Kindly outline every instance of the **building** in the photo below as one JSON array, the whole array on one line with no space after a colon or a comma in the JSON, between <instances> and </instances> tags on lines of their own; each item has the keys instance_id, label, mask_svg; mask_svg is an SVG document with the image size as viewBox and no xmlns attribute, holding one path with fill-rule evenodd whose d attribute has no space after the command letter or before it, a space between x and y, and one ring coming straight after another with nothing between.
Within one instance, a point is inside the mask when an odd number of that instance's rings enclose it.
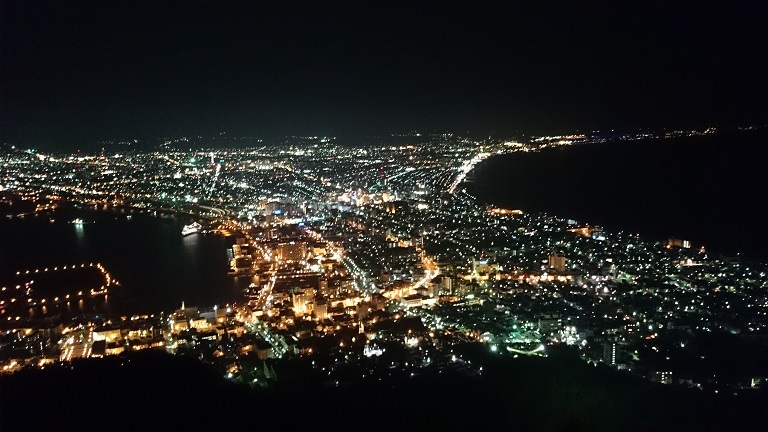
<instances>
[{"instance_id":1,"label":"building","mask_svg":"<svg viewBox=\"0 0 768 432\"><path fill-rule=\"evenodd\" d=\"M274 357L274 353L273 346L269 342L259 339L254 342L254 352L259 359L264 360Z\"/></svg>"},{"instance_id":2,"label":"building","mask_svg":"<svg viewBox=\"0 0 768 432\"><path fill-rule=\"evenodd\" d=\"M477 260L473 258L472 261L472 270L474 274L486 276L492 273L497 273L499 270L499 263L490 263L488 259Z\"/></svg>"},{"instance_id":3,"label":"building","mask_svg":"<svg viewBox=\"0 0 768 432\"><path fill-rule=\"evenodd\" d=\"M368 302L361 302L356 305L356 310L355 312L359 320L365 320L373 310L372 305Z\"/></svg>"},{"instance_id":4,"label":"building","mask_svg":"<svg viewBox=\"0 0 768 432\"><path fill-rule=\"evenodd\" d=\"M686 249L691 247L691 245L690 241L675 238L672 238L668 239L666 244L668 248L686 248Z\"/></svg>"},{"instance_id":5,"label":"building","mask_svg":"<svg viewBox=\"0 0 768 432\"><path fill-rule=\"evenodd\" d=\"M175 319L172 321L171 330L174 333L178 333L182 331L190 329L189 328L189 322L185 319L181 318L183 319Z\"/></svg>"},{"instance_id":6,"label":"building","mask_svg":"<svg viewBox=\"0 0 768 432\"><path fill-rule=\"evenodd\" d=\"M117 341L122 339L121 328L104 327L93 330L93 341L106 341L106 343L113 342Z\"/></svg>"},{"instance_id":7,"label":"building","mask_svg":"<svg viewBox=\"0 0 768 432\"><path fill-rule=\"evenodd\" d=\"M562 273L566 271L567 261L568 261L566 257L555 254L551 254L548 258L548 265L549 269L553 270L556 272Z\"/></svg>"},{"instance_id":8,"label":"building","mask_svg":"<svg viewBox=\"0 0 768 432\"><path fill-rule=\"evenodd\" d=\"M253 264L252 259L249 257L242 256L244 257L240 257L232 259L230 263L231 263L232 271L236 274L247 274L252 272Z\"/></svg>"},{"instance_id":9,"label":"building","mask_svg":"<svg viewBox=\"0 0 768 432\"><path fill-rule=\"evenodd\" d=\"M452 288L452 281L451 277L446 276L442 276L442 277L440 281L440 286L439 290L441 295L449 295L453 293Z\"/></svg>"},{"instance_id":10,"label":"building","mask_svg":"<svg viewBox=\"0 0 768 432\"><path fill-rule=\"evenodd\" d=\"M190 321L190 327L193 328L200 330L204 330L210 327L211 325L205 317L199 317L191 320Z\"/></svg>"},{"instance_id":11,"label":"building","mask_svg":"<svg viewBox=\"0 0 768 432\"><path fill-rule=\"evenodd\" d=\"M616 365L617 361L618 354L618 350L617 346L614 342L606 341L603 345L603 354L602 361L610 365Z\"/></svg>"},{"instance_id":12,"label":"building","mask_svg":"<svg viewBox=\"0 0 768 432\"><path fill-rule=\"evenodd\" d=\"M673 373L670 371L652 371L649 375L649 380L659 383L666 384L672 384L673 380Z\"/></svg>"},{"instance_id":13,"label":"building","mask_svg":"<svg viewBox=\"0 0 768 432\"><path fill-rule=\"evenodd\" d=\"M593 236L593 233L598 232L600 229L596 227L585 226L581 227L570 228L566 231L574 233L582 237L589 238Z\"/></svg>"},{"instance_id":14,"label":"building","mask_svg":"<svg viewBox=\"0 0 768 432\"><path fill-rule=\"evenodd\" d=\"M91 357L98 358L103 358L106 354L107 343L106 340L98 340L93 342L91 354Z\"/></svg>"},{"instance_id":15,"label":"building","mask_svg":"<svg viewBox=\"0 0 768 432\"><path fill-rule=\"evenodd\" d=\"M307 255L307 243L303 241L292 241L288 242L282 242L277 244L274 248L274 258L279 261L298 262L304 260Z\"/></svg>"},{"instance_id":16,"label":"building","mask_svg":"<svg viewBox=\"0 0 768 432\"><path fill-rule=\"evenodd\" d=\"M553 336L559 332L563 329L563 325L562 318L559 314L545 314L540 317L539 321L540 333L546 336Z\"/></svg>"},{"instance_id":17,"label":"building","mask_svg":"<svg viewBox=\"0 0 768 432\"><path fill-rule=\"evenodd\" d=\"M315 297L315 289L311 288L298 288L300 289L295 289L291 296L293 309L296 316L301 316L312 312L311 307L313 305L313 301Z\"/></svg>"}]
</instances>

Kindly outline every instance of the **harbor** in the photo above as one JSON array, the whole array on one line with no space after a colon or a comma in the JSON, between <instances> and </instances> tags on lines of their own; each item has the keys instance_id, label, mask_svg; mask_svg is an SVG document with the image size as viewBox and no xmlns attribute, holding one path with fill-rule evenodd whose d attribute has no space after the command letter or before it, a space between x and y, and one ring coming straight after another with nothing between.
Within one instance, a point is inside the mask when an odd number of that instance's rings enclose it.
<instances>
[{"instance_id":1,"label":"harbor","mask_svg":"<svg viewBox=\"0 0 768 432\"><path fill-rule=\"evenodd\" d=\"M82 313L89 314L108 314L117 317L139 313L154 313L172 308L182 300L195 306L240 299L248 283L226 276L229 264L227 251L235 239L221 231L209 236L203 222L195 233L182 235L183 226L191 224L186 216L168 215L161 217L129 209L95 210L61 206L55 210L31 214L24 217L2 218L0 225L3 237L3 246L0 250L0 286L15 290L16 285L23 287L27 281L18 279L29 269L29 276L44 274L47 267L49 277L56 267L60 275L65 265L70 276L54 284L56 288L27 307L12 315L23 319ZM119 286L113 283L103 295L91 297L89 291L100 292L103 281L99 275L70 271L73 264L89 267L90 263L102 265ZM32 286L42 287L39 276ZM79 303L79 291L83 291L84 302ZM27 298L19 297L16 302L27 302ZM40 246L45 248L45 255L40 254ZM7 317L0 317L0 321L7 321ZM141 267L144 271L132 271Z\"/></svg>"}]
</instances>

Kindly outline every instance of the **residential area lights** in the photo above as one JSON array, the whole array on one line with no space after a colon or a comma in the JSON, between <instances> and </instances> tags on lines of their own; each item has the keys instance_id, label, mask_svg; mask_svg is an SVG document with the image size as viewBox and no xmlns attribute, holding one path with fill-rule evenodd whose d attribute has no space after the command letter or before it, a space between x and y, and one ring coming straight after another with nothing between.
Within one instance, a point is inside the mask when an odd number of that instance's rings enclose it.
<instances>
[{"instance_id":1,"label":"residential area lights","mask_svg":"<svg viewBox=\"0 0 768 432\"><path fill-rule=\"evenodd\" d=\"M716 257L684 240L649 240L627 232L614 232L561 217L487 206L468 193L468 180L479 163L493 155L589 142L589 137L574 135L536 138L520 143L470 139L443 134L411 137L413 144L346 145L326 137L294 137L275 143L252 142L248 148L209 148L192 140L166 143L155 151L104 152L98 155L45 154L17 149L4 154L0 178L0 198L9 203L30 202L32 210L10 214L12 218L34 217L71 204L96 209L120 207L130 213L179 213L196 219L208 232L234 237L230 260L232 276L253 280L241 301L216 309L192 307L116 320L35 323L17 305L30 302L21 293L25 284L4 286L0 294L0 328L15 357L0 357L3 371L90 356L118 355L126 350L161 349L180 355L192 355L217 367L231 379L265 386L276 379L269 363L302 356L311 357L314 370L342 383L354 369L358 379L382 379L391 374L415 375L451 368L470 374L480 374L482 365L465 362L467 346L482 346L495 356L546 355L551 346L569 346L586 360L666 383L709 389L759 387L761 382L746 373L735 378L705 376L687 360L708 361L697 339L717 332L750 342L768 335L767 265ZM28 267L15 276L25 278L58 270ZM63 301L72 292L32 299L32 303ZM122 289L105 270L105 289ZM383 359L397 368L379 368Z\"/></svg>"}]
</instances>

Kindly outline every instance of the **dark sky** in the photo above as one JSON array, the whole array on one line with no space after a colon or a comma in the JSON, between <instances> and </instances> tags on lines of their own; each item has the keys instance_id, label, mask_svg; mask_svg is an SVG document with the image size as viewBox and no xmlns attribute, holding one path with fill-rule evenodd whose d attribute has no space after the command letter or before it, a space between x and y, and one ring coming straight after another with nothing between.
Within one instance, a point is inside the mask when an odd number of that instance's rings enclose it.
<instances>
[{"instance_id":1,"label":"dark sky","mask_svg":"<svg viewBox=\"0 0 768 432\"><path fill-rule=\"evenodd\" d=\"M760 2L692 2L656 1L589 2L375 1L329 2L254 1L238 3L219 1L1 1L0 8L0 138L3 142L60 145L104 138L227 134L258 136L301 134L334 135L437 130L508 133L516 131L534 133L638 128L724 126L768 121L768 8Z\"/></svg>"}]
</instances>

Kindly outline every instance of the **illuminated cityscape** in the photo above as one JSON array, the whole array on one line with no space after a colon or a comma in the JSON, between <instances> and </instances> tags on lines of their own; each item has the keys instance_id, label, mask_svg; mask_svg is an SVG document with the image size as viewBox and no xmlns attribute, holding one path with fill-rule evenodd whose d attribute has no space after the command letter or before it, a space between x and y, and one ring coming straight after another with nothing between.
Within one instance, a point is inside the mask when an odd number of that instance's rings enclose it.
<instances>
[{"instance_id":1,"label":"illuminated cityscape","mask_svg":"<svg viewBox=\"0 0 768 432\"><path fill-rule=\"evenodd\" d=\"M178 310L152 311L121 317L62 316L47 310L120 291L120 284L100 263L76 263L48 268L17 269L11 284L2 287L3 373L75 359L119 355L127 350L157 349L201 359L232 380L266 387L276 377L264 361L307 357L333 381L379 379L392 372L381 363L396 365L398 372L417 376L456 367L472 375L483 371L463 359L461 346L472 342L500 356L546 356L551 346L573 346L586 363L600 363L659 382L714 391L763 388L764 377L759 374L720 378L697 372L707 354L692 343L701 335L715 330L761 341L768 332L768 267L714 256L682 239L656 241L552 216L484 205L466 191L464 181L478 161L503 153L539 151L552 145L573 145L590 140L585 137L543 137L524 142L477 141L446 134L425 137L415 145L344 146L324 137L304 137L242 149L181 150L169 147L150 152L132 151L83 155L11 149L3 156L2 199L12 209L23 209L7 218L55 217L58 208L69 206L98 209L119 208L126 214L180 213L195 218L179 235L223 235L235 240L230 249L230 275L250 282L239 301L229 304L181 306ZM81 271L99 269L101 279L83 289L58 291L45 285L46 274Z\"/></svg>"},{"instance_id":2,"label":"illuminated cityscape","mask_svg":"<svg viewBox=\"0 0 768 432\"><path fill-rule=\"evenodd\" d=\"M591 2L347 1L92 1L0 0L0 431L328 429L458 431L507 429L529 431L768 431L768 210L764 196L768 142L768 9L757 2Z\"/></svg>"}]
</instances>

